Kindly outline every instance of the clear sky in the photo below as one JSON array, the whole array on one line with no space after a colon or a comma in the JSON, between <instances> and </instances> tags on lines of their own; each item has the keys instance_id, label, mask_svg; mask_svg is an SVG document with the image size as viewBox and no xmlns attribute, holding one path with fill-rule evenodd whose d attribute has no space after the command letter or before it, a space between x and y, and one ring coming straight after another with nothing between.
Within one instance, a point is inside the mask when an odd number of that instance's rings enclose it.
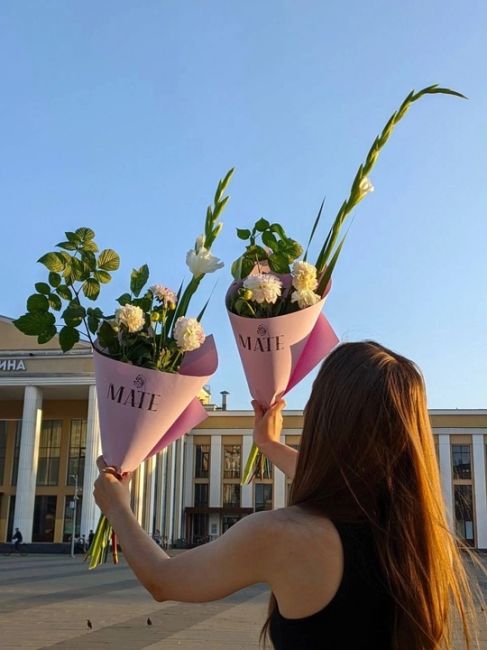
<instances>
[{"instance_id":1,"label":"clear sky","mask_svg":"<svg viewBox=\"0 0 487 650\"><path fill-rule=\"evenodd\" d=\"M377 133L408 92L436 82L467 94L469 102L445 96L427 97L413 107L390 140L371 177L376 189L359 207L337 270L325 312L342 340L375 339L414 359L425 373L432 408L487 408L487 198L487 38L487 7L481 0L464 3L440 0L398 2L295 0L200 1L126 0L83 1L2 0L0 12L0 134L1 314L14 317L22 313L34 282L45 278L43 268L34 261L77 226L92 226L102 247L114 247L122 256L122 267L104 293L103 306L111 311L114 298L126 290L130 268L148 262L152 281L176 287L185 271L184 256L201 230L206 208L218 180L231 165L237 167L223 231L213 250L228 263L218 275L208 276L198 301L202 304L217 278L218 282L204 325L216 335L221 365L211 384L215 399L223 388L230 391L230 408L247 408L249 395L222 303L232 261L242 251L234 227L245 227L261 216L282 223L294 238L305 241L323 194L327 197L321 238L346 195L356 170ZM309 394L311 377L288 395L289 407L302 408Z\"/></svg>"}]
</instances>

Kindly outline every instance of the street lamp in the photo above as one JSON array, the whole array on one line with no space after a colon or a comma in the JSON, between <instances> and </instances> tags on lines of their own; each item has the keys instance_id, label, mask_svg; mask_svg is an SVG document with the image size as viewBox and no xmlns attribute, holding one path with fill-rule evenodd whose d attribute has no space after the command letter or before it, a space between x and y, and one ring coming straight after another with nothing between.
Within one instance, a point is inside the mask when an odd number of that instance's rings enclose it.
<instances>
[{"instance_id":1,"label":"street lamp","mask_svg":"<svg viewBox=\"0 0 487 650\"><path fill-rule=\"evenodd\" d=\"M74 503L73 508L72 530L71 541L71 556L73 559L75 555L74 553L75 535L76 519L77 511L78 489L78 474L69 475L73 480L74 478L75 486L73 502Z\"/></svg>"}]
</instances>

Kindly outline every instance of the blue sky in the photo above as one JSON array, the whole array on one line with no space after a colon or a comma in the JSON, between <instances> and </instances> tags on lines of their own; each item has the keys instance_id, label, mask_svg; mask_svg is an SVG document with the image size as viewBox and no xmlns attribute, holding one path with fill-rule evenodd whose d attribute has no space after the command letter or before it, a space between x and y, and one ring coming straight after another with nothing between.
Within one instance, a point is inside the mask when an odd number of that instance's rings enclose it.
<instances>
[{"instance_id":1,"label":"blue sky","mask_svg":"<svg viewBox=\"0 0 487 650\"><path fill-rule=\"evenodd\" d=\"M443 96L427 97L414 106L395 132L371 176L376 189L357 209L352 229L338 265L325 311L342 340L375 339L414 359L424 371L432 408L487 408L486 191L487 87L485 80L487 7L481 2L386 2L251 0L244 2L107 1L63 2L3 0L0 18L0 216L2 248L0 313L14 317L24 312L25 299L45 273L34 261L77 226L92 226L102 247L114 247L122 256L122 266L101 298L108 312L114 298L125 291L131 268L148 262L152 281L177 286L185 270L184 255L202 229L205 210L219 178L232 166L236 167L224 230L213 251L228 263L220 275L207 277L200 304L218 281L204 326L217 337L221 365L211 384L214 396L226 388L232 408L247 408L249 395L222 304L231 262L242 250L234 231L262 217L281 222L296 239L305 241L323 195L327 197L321 238L348 192L355 171L388 117L411 89L437 83L463 91L469 102ZM310 393L311 377L288 395L288 406L301 409Z\"/></svg>"}]
</instances>

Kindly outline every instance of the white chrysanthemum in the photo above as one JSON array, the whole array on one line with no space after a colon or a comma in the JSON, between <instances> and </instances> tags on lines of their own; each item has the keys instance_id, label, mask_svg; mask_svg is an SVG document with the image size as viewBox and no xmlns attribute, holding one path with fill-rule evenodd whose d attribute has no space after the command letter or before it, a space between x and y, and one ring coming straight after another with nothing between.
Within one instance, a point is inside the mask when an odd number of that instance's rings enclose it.
<instances>
[{"instance_id":1,"label":"white chrysanthemum","mask_svg":"<svg viewBox=\"0 0 487 650\"><path fill-rule=\"evenodd\" d=\"M316 267L308 262L300 261L295 261L292 268L293 285L298 291L307 290L313 291L318 287L317 272Z\"/></svg>"},{"instance_id":2,"label":"white chrysanthemum","mask_svg":"<svg viewBox=\"0 0 487 650\"><path fill-rule=\"evenodd\" d=\"M374 191L374 187L370 180L365 175L360 182L359 186L359 190L362 197L362 198L369 193Z\"/></svg>"},{"instance_id":3,"label":"white chrysanthemum","mask_svg":"<svg viewBox=\"0 0 487 650\"><path fill-rule=\"evenodd\" d=\"M260 273L262 274L249 275L245 280L243 284L245 289L249 289L252 293L252 298L250 299L260 304L265 303L274 304L281 295L282 287L282 283L279 278L271 273Z\"/></svg>"},{"instance_id":4,"label":"white chrysanthemum","mask_svg":"<svg viewBox=\"0 0 487 650\"><path fill-rule=\"evenodd\" d=\"M204 274L211 273L224 266L223 262L203 246L203 245L201 245L196 252L194 249L188 251L186 258L186 263L194 277L197 277Z\"/></svg>"},{"instance_id":5,"label":"white chrysanthemum","mask_svg":"<svg viewBox=\"0 0 487 650\"><path fill-rule=\"evenodd\" d=\"M130 333L135 333L141 331L145 324L145 315L143 311L140 307L128 304L121 307L116 311L115 318L117 323L126 327Z\"/></svg>"},{"instance_id":6,"label":"white chrysanthemum","mask_svg":"<svg viewBox=\"0 0 487 650\"><path fill-rule=\"evenodd\" d=\"M300 309L304 309L317 303L322 299L319 295L308 289L304 289L302 290L298 290L293 292L291 296L291 302L297 302Z\"/></svg>"},{"instance_id":7,"label":"white chrysanthemum","mask_svg":"<svg viewBox=\"0 0 487 650\"><path fill-rule=\"evenodd\" d=\"M177 301L177 296L175 292L168 288L162 285L153 285L150 289L156 299L160 302L164 304L167 308L172 310L176 307Z\"/></svg>"},{"instance_id":8,"label":"white chrysanthemum","mask_svg":"<svg viewBox=\"0 0 487 650\"><path fill-rule=\"evenodd\" d=\"M196 318L189 318L181 317L176 320L174 331L174 336L178 347L181 351L186 352L198 349L204 342L206 337L202 326Z\"/></svg>"}]
</instances>

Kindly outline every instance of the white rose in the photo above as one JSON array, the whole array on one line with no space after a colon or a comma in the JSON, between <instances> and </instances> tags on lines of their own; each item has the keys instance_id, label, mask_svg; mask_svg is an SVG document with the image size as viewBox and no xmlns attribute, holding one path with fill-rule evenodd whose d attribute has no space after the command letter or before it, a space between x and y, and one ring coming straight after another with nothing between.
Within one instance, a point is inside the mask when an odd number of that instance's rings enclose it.
<instances>
[{"instance_id":1,"label":"white rose","mask_svg":"<svg viewBox=\"0 0 487 650\"><path fill-rule=\"evenodd\" d=\"M124 325L130 333L135 333L141 331L145 324L145 315L143 311L140 307L128 304L123 306L116 311L115 318L116 322L120 325Z\"/></svg>"},{"instance_id":2,"label":"white rose","mask_svg":"<svg viewBox=\"0 0 487 650\"><path fill-rule=\"evenodd\" d=\"M302 290L298 290L293 292L291 296L291 302L297 302L300 309L304 309L317 303L321 300L321 296L315 293L312 290L304 289Z\"/></svg>"},{"instance_id":3,"label":"white rose","mask_svg":"<svg viewBox=\"0 0 487 650\"><path fill-rule=\"evenodd\" d=\"M374 191L374 187L370 180L369 180L367 176L363 177L359 184L359 189L361 196L361 198L365 197L367 194Z\"/></svg>"},{"instance_id":4,"label":"white rose","mask_svg":"<svg viewBox=\"0 0 487 650\"><path fill-rule=\"evenodd\" d=\"M203 328L197 319L191 318L179 317L176 322L174 328L174 336L178 347L181 351L186 352L198 349L204 342L206 337Z\"/></svg>"},{"instance_id":5,"label":"white rose","mask_svg":"<svg viewBox=\"0 0 487 650\"><path fill-rule=\"evenodd\" d=\"M193 250L188 251L186 258L186 263L190 270L193 276L197 277L207 273L211 273L224 266L223 262L215 256L202 245L197 251Z\"/></svg>"},{"instance_id":6,"label":"white rose","mask_svg":"<svg viewBox=\"0 0 487 650\"><path fill-rule=\"evenodd\" d=\"M279 278L271 273L260 273L262 274L251 275L246 278L243 284L244 288L250 290L252 293L251 301L252 300L260 304L265 303L274 304L281 295L282 287L282 283Z\"/></svg>"},{"instance_id":7,"label":"white rose","mask_svg":"<svg viewBox=\"0 0 487 650\"><path fill-rule=\"evenodd\" d=\"M317 272L316 267L308 262L300 261L295 261L292 268L293 285L298 291L307 290L313 291L318 287Z\"/></svg>"}]
</instances>

